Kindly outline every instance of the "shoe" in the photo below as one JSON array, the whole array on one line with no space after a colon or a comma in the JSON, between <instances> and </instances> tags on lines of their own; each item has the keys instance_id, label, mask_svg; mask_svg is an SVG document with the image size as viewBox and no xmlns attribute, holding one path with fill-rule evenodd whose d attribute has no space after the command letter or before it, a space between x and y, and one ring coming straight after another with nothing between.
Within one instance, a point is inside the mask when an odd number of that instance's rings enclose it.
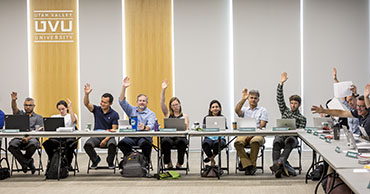
<instances>
[{"instance_id":1,"label":"shoe","mask_svg":"<svg viewBox=\"0 0 370 194\"><path fill-rule=\"evenodd\" d=\"M27 173L27 168L29 167L25 166L22 166L22 171L25 173Z\"/></svg>"},{"instance_id":2,"label":"shoe","mask_svg":"<svg viewBox=\"0 0 370 194\"><path fill-rule=\"evenodd\" d=\"M28 163L28 167L30 168L32 174L35 174L36 169L34 165L34 161L33 158L31 158Z\"/></svg>"},{"instance_id":3,"label":"shoe","mask_svg":"<svg viewBox=\"0 0 370 194\"><path fill-rule=\"evenodd\" d=\"M116 166L112 163L108 163L108 168L110 169L114 169L115 167Z\"/></svg>"},{"instance_id":4,"label":"shoe","mask_svg":"<svg viewBox=\"0 0 370 194\"><path fill-rule=\"evenodd\" d=\"M67 167L68 172L69 171L74 171L73 167L70 165Z\"/></svg>"},{"instance_id":5,"label":"shoe","mask_svg":"<svg viewBox=\"0 0 370 194\"><path fill-rule=\"evenodd\" d=\"M204 159L203 162L207 163L211 161L210 160L208 157Z\"/></svg>"},{"instance_id":6,"label":"shoe","mask_svg":"<svg viewBox=\"0 0 370 194\"><path fill-rule=\"evenodd\" d=\"M283 164L279 167L282 167L280 168L281 170L283 175L289 177L290 176L285 164Z\"/></svg>"},{"instance_id":7,"label":"shoe","mask_svg":"<svg viewBox=\"0 0 370 194\"><path fill-rule=\"evenodd\" d=\"M270 170L274 173L276 173L280 168L280 164L276 161L274 161L272 166L270 166Z\"/></svg>"},{"instance_id":8,"label":"shoe","mask_svg":"<svg viewBox=\"0 0 370 194\"><path fill-rule=\"evenodd\" d=\"M239 162L238 169L240 171L246 171L247 167L243 168L242 164L240 163L242 162Z\"/></svg>"},{"instance_id":9,"label":"shoe","mask_svg":"<svg viewBox=\"0 0 370 194\"><path fill-rule=\"evenodd\" d=\"M293 176L297 176L297 174L295 170L289 163L290 162L286 162L285 167L287 170L289 175Z\"/></svg>"},{"instance_id":10,"label":"shoe","mask_svg":"<svg viewBox=\"0 0 370 194\"><path fill-rule=\"evenodd\" d=\"M275 173L275 178L281 178L281 176L282 172L281 169L278 169Z\"/></svg>"},{"instance_id":11,"label":"shoe","mask_svg":"<svg viewBox=\"0 0 370 194\"><path fill-rule=\"evenodd\" d=\"M252 166L247 166L245 171L245 175L254 175L256 173L256 169L257 170L255 166L251 165Z\"/></svg>"},{"instance_id":12,"label":"shoe","mask_svg":"<svg viewBox=\"0 0 370 194\"><path fill-rule=\"evenodd\" d=\"M98 156L96 161L92 163L91 167L92 169L96 169L101 160L102 159Z\"/></svg>"}]
</instances>

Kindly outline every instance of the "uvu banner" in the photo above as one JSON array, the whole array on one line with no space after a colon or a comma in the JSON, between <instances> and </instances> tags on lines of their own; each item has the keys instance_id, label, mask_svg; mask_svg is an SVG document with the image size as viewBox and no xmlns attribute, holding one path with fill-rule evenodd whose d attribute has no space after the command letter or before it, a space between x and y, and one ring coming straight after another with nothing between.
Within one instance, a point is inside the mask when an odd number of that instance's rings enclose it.
<instances>
[{"instance_id":1,"label":"uvu banner","mask_svg":"<svg viewBox=\"0 0 370 194\"><path fill-rule=\"evenodd\" d=\"M57 113L55 106L58 101L62 99L66 100L68 97L72 101L74 112L78 114L78 106L79 102L78 89L78 31L77 24L78 12L77 8L78 0L29 0L28 12L29 14L29 51L31 87L31 95L36 99L36 111L44 116L49 116Z\"/></svg>"}]
</instances>

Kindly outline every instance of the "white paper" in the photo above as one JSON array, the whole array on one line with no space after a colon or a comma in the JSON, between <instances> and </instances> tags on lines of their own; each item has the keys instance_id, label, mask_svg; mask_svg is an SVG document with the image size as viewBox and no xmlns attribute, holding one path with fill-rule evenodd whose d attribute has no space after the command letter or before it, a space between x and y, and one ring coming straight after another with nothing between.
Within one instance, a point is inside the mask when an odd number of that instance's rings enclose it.
<instances>
[{"instance_id":1,"label":"white paper","mask_svg":"<svg viewBox=\"0 0 370 194\"><path fill-rule=\"evenodd\" d=\"M342 103L340 99L336 98L333 98L328 104L328 108L331 109L347 110L347 109L343 103Z\"/></svg>"},{"instance_id":2,"label":"white paper","mask_svg":"<svg viewBox=\"0 0 370 194\"><path fill-rule=\"evenodd\" d=\"M344 82L334 83L334 96L337 98L341 98L352 95L352 90L351 92L350 88L353 84L352 81L346 81Z\"/></svg>"},{"instance_id":3,"label":"white paper","mask_svg":"<svg viewBox=\"0 0 370 194\"><path fill-rule=\"evenodd\" d=\"M353 172L356 173L369 173L370 171L369 170L364 168L365 169L353 169Z\"/></svg>"}]
</instances>

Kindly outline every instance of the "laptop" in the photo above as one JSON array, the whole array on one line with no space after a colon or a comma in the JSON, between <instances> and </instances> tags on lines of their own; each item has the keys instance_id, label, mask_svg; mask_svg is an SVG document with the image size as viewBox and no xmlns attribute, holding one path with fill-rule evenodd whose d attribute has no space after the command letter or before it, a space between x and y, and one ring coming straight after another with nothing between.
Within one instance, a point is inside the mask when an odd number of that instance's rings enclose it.
<instances>
[{"instance_id":1,"label":"laptop","mask_svg":"<svg viewBox=\"0 0 370 194\"><path fill-rule=\"evenodd\" d=\"M206 117L206 128L216 128L221 130L225 130L226 128L226 121L225 117L221 116L214 116L210 117Z\"/></svg>"},{"instance_id":2,"label":"laptop","mask_svg":"<svg viewBox=\"0 0 370 194\"><path fill-rule=\"evenodd\" d=\"M176 128L177 131L184 131L186 130L185 119L183 118L164 118L164 128Z\"/></svg>"},{"instance_id":3,"label":"laptop","mask_svg":"<svg viewBox=\"0 0 370 194\"><path fill-rule=\"evenodd\" d=\"M52 132L56 131L57 128L61 127L65 127L64 118L62 117L45 117L43 118L44 126L44 131L48 132Z\"/></svg>"},{"instance_id":4,"label":"laptop","mask_svg":"<svg viewBox=\"0 0 370 194\"><path fill-rule=\"evenodd\" d=\"M257 122L255 118L237 118L238 129L239 128L257 128Z\"/></svg>"},{"instance_id":5,"label":"laptop","mask_svg":"<svg viewBox=\"0 0 370 194\"><path fill-rule=\"evenodd\" d=\"M289 128L289 130L295 130L296 128L296 120L294 119L277 119L276 122L276 127L279 128Z\"/></svg>"},{"instance_id":6,"label":"laptop","mask_svg":"<svg viewBox=\"0 0 370 194\"><path fill-rule=\"evenodd\" d=\"M325 127L324 124L327 123L329 128L332 128L334 124L333 119L330 117L315 117L313 118L314 126L315 127L323 129Z\"/></svg>"},{"instance_id":7,"label":"laptop","mask_svg":"<svg viewBox=\"0 0 370 194\"><path fill-rule=\"evenodd\" d=\"M19 129L20 132L25 132L30 131L30 125L29 116L27 115L5 115L5 129Z\"/></svg>"},{"instance_id":8,"label":"laptop","mask_svg":"<svg viewBox=\"0 0 370 194\"><path fill-rule=\"evenodd\" d=\"M365 140L370 141L370 140L369 136L364 128L364 127L359 126L359 128L361 132L361 133L364 137Z\"/></svg>"},{"instance_id":9,"label":"laptop","mask_svg":"<svg viewBox=\"0 0 370 194\"><path fill-rule=\"evenodd\" d=\"M131 129L132 127L129 121L130 120L118 120L118 128L121 129Z\"/></svg>"},{"instance_id":10,"label":"laptop","mask_svg":"<svg viewBox=\"0 0 370 194\"><path fill-rule=\"evenodd\" d=\"M362 153L370 153L370 148L365 146L366 147L358 147L356 143L360 143L361 141L354 138L353 133L351 131L350 132L346 126L342 126L348 142L348 146L352 149L356 150L357 152L361 154Z\"/></svg>"}]
</instances>

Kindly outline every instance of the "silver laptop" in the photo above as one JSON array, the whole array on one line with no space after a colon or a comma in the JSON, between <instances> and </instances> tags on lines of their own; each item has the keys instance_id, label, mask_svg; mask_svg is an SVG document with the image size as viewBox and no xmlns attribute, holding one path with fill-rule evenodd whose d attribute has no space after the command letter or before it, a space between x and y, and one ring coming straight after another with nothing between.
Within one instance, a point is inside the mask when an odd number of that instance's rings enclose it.
<instances>
[{"instance_id":1,"label":"silver laptop","mask_svg":"<svg viewBox=\"0 0 370 194\"><path fill-rule=\"evenodd\" d=\"M289 128L289 130L295 130L296 128L296 120L294 119L277 119L276 122L276 127L281 128Z\"/></svg>"},{"instance_id":2,"label":"silver laptop","mask_svg":"<svg viewBox=\"0 0 370 194\"><path fill-rule=\"evenodd\" d=\"M370 141L370 140L369 136L364 128L364 127L359 126L359 128L361 132L362 135L364 136L365 140Z\"/></svg>"},{"instance_id":3,"label":"silver laptop","mask_svg":"<svg viewBox=\"0 0 370 194\"><path fill-rule=\"evenodd\" d=\"M238 129L239 128L257 128L257 122L255 118L237 118Z\"/></svg>"},{"instance_id":4,"label":"silver laptop","mask_svg":"<svg viewBox=\"0 0 370 194\"><path fill-rule=\"evenodd\" d=\"M321 128L321 129L324 128L326 123L327 123L329 128L332 128L334 124L333 119L330 117L315 117L313 118L314 126L314 127Z\"/></svg>"},{"instance_id":5,"label":"silver laptop","mask_svg":"<svg viewBox=\"0 0 370 194\"><path fill-rule=\"evenodd\" d=\"M226 121L225 117L221 116L214 116L210 117L206 117L206 128L217 128L221 130L225 130L226 126Z\"/></svg>"},{"instance_id":6,"label":"silver laptop","mask_svg":"<svg viewBox=\"0 0 370 194\"><path fill-rule=\"evenodd\" d=\"M352 132L348 130L348 128L347 127L343 125L342 127L344 131L344 133L347 139L348 145L351 149L357 150L356 140L355 139ZM358 140L357 142L359 142Z\"/></svg>"},{"instance_id":7,"label":"silver laptop","mask_svg":"<svg viewBox=\"0 0 370 194\"><path fill-rule=\"evenodd\" d=\"M177 131L185 131L186 129L185 119L183 118L164 118L164 128L176 128Z\"/></svg>"},{"instance_id":8,"label":"silver laptop","mask_svg":"<svg viewBox=\"0 0 370 194\"><path fill-rule=\"evenodd\" d=\"M118 128L121 129L131 129L132 127L130 124L129 120L118 120Z\"/></svg>"}]
</instances>

